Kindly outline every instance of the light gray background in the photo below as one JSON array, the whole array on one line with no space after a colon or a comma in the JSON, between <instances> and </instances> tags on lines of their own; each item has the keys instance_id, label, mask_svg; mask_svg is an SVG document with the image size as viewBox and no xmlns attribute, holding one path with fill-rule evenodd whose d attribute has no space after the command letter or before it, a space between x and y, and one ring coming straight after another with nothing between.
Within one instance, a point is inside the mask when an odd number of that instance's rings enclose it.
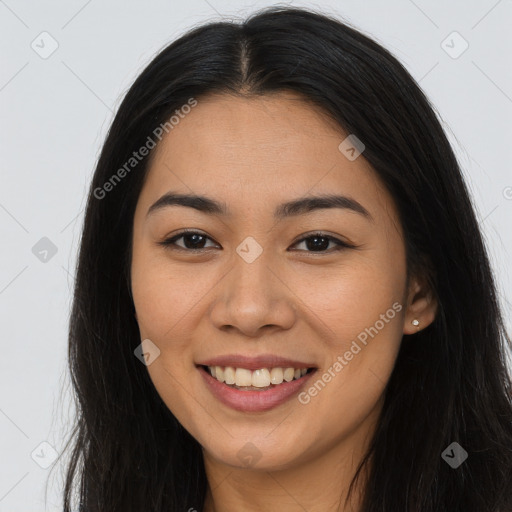
<instances>
[{"instance_id":1,"label":"light gray background","mask_svg":"<svg viewBox=\"0 0 512 512\"><path fill-rule=\"evenodd\" d=\"M157 50L195 24L220 17L236 18L273 3L217 0L193 0L173 2L74 0L69 2L0 0L0 32L2 61L0 66L1 146L0 222L2 246L0 254L0 312L3 356L0 361L0 512L61 510L62 466L51 472L39 466L52 460L52 448L60 453L74 408L68 389L66 337L74 267L86 193L98 153L120 98ZM512 252L512 186L511 159L512 70L510 65L512 13L512 0L453 1L397 0L383 2L340 0L317 3L288 2L293 5L310 6L344 17L392 51L418 81L440 113L468 180L497 276L509 332L512 326L510 261ZM59 251L44 263L33 254L32 247L43 237L49 238ZM59 44L57 50L45 60L37 53L51 49L52 38ZM457 31L470 46L456 59L465 42L451 32ZM52 36L39 36L44 30Z\"/></svg>"}]
</instances>

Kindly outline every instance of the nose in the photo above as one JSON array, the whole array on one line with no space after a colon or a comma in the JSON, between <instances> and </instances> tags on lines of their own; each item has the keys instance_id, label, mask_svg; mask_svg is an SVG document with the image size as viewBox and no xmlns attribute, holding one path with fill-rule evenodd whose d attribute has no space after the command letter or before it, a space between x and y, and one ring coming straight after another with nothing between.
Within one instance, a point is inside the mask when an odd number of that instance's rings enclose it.
<instances>
[{"instance_id":1,"label":"nose","mask_svg":"<svg viewBox=\"0 0 512 512\"><path fill-rule=\"evenodd\" d=\"M289 286L279 275L278 269L267 260L265 252L253 262L248 263L237 255L234 260L232 269L219 284L218 292L214 306L210 311L211 319L216 328L225 331L237 331L248 337L258 337L273 330L286 330L291 328L296 320L297 307L294 302L294 295Z\"/></svg>"}]
</instances>

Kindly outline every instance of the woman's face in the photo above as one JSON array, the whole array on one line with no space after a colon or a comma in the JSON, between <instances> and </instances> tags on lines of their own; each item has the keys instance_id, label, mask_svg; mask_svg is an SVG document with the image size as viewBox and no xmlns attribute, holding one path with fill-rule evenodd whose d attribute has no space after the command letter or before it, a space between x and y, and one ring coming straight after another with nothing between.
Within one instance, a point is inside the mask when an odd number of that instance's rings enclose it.
<instances>
[{"instance_id":1,"label":"woman's face","mask_svg":"<svg viewBox=\"0 0 512 512\"><path fill-rule=\"evenodd\" d=\"M407 307L405 249L395 205L367 162L351 146L340 129L293 93L281 94L248 99L219 95L203 99L163 138L150 169L135 212L131 277L136 316L145 350L152 354L147 369L159 395L183 426L197 439L210 459L236 467L285 468L300 464L331 450L375 425L403 333L414 333ZM148 211L165 194L203 196L210 202L187 200L188 206L169 199ZM337 200L309 202L322 196L341 196ZM184 228L197 233L179 238ZM207 365L219 367L212 378Z\"/></svg>"}]
</instances>

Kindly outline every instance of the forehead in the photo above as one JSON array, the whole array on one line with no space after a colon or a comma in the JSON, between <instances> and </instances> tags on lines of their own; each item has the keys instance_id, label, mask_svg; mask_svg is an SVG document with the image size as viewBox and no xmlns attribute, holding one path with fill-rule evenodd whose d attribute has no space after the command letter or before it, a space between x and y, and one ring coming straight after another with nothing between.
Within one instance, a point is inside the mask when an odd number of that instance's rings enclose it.
<instances>
[{"instance_id":1,"label":"forehead","mask_svg":"<svg viewBox=\"0 0 512 512\"><path fill-rule=\"evenodd\" d=\"M293 93L280 93L271 95L247 98L229 95L213 95L197 100L197 105L187 114L182 116L157 147L140 200L147 205L169 190L177 190L216 197L225 202L235 211L246 212L248 208L268 208L281 201L306 195L340 193L354 197L375 216L379 217L379 209L389 210L393 201L366 160L362 156L350 161L338 148L348 135L320 109Z\"/></svg>"}]
</instances>

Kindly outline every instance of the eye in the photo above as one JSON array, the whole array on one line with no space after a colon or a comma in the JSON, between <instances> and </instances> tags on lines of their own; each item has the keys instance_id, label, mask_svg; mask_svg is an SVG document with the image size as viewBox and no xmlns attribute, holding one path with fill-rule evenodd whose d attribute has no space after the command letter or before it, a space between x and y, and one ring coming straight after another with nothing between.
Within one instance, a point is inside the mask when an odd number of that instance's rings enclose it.
<instances>
[{"instance_id":1,"label":"eye","mask_svg":"<svg viewBox=\"0 0 512 512\"><path fill-rule=\"evenodd\" d=\"M308 249L307 252L325 252L329 253L346 248L354 247L334 237L321 233L314 233L310 235L299 240L295 245L299 245L303 244ZM332 250L328 250L330 243L334 244L334 247L331 247Z\"/></svg>"},{"instance_id":2,"label":"eye","mask_svg":"<svg viewBox=\"0 0 512 512\"><path fill-rule=\"evenodd\" d=\"M159 243L161 245L172 248L172 249L176 248L185 250L198 251L207 248L205 245L206 240L210 240L212 239L200 232L194 231L185 231ZM177 244L176 241L182 239L183 239L183 245Z\"/></svg>"},{"instance_id":3,"label":"eye","mask_svg":"<svg viewBox=\"0 0 512 512\"><path fill-rule=\"evenodd\" d=\"M207 240L212 241L212 239L203 233L195 231L184 231L159 243L159 245L173 249L189 251L199 251L212 247L216 245L206 246ZM303 244L307 252L329 253L346 248L352 248L353 246L334 237L321 233L314 233L301 239L291 247ZM181 239L183 240L182 245L176 242ZM334 244L329 249L330 244Z\"/></svg>"}]
</instances>

